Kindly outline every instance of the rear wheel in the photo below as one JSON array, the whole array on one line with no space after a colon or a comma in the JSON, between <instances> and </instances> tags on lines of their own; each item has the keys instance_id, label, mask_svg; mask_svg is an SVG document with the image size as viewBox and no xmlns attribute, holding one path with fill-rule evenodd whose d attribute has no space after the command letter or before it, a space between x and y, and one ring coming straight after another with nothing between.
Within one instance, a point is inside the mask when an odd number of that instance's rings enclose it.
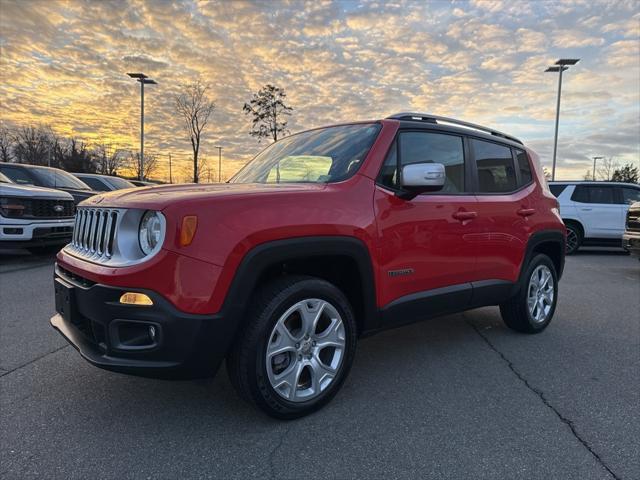
<instances>
[{"instance_id":1,"label":"rear wheel","mask_svg":"<svg viewBox=\"0 0 640 480\"><path fill-rule=\"evenodd\" d=\"M524 285L514 297L500 306L500 310L505 324L511 329L525 333L538 333L544 330L550 322L554 314L557 302L558 288L557 274L554 264L548 256L539 253L531 260L524 275Z\"/></svg>"},{"instance_id":2,"label":"rear wheel","mask_svg":"<svg viewBox=\"0 0 640 480\"><path fill-rule=\"evenodd\" d=\"M293 276L278 279L259 292L249 313L248 324L237 340L227 360L227 368L231 381L242 396L273 417L284 419L292 419L306 415L322 407L337 393L348 373L355 353L356 335L355 319L348 301L336 287L326 281L311 277Z\"/></svg>"},{"instance_id":3,"label":"rear wheel","mask_svg":"<svg viewBox=\"0 0 640 480\"><path fill-rule=\"evenodd\" d=\"M576 223L570 222L566 224L567 233L566 246L566 254L570 255L576 252L580 247L582 243L583 238L583 234L581 229Z\"/></svg>"}]
</instances>

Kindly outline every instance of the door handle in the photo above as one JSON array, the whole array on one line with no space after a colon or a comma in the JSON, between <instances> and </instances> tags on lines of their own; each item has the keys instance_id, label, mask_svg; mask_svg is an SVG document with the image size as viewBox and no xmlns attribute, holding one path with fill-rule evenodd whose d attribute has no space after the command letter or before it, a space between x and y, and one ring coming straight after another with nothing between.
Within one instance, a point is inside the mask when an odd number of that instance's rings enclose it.
<instances>
[{"instance_id":1,"label":"door handle","mask_svg":"<svg viewBox=\"0 0 640 480\"><path fill-rule=\"evenodd\" d=\"M459 211L452 214L452 217L457 220L462 221L475 219L477 216L477 212L467 211Z\"/></svg>"},{"instance_id":2,"label":"door handle","mask_svg":"<svg viewBox=\"0 0 640 480\"><path fill-rule=\"evenodd\" d=\"M582 210L580 211L592 211L592 208L584 207L580 209Z\"/></svg>"},{"instance_id":3,"label":"door handle","mask_svg":"<svg viewBox=\"0 0 640 480\"><path fill-rule=\"evenodd\" d=\"M536 210L532 208L522 208L517 211L517 214L523 217L527 217L532 215L536 213Z\"/></svg>"}]
</instances>

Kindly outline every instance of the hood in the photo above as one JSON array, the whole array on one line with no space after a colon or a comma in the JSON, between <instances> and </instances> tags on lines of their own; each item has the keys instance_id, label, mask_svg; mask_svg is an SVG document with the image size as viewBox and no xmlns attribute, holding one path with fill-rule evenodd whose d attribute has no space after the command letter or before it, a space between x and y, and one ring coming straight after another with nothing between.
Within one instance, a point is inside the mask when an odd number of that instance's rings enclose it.
<instances>
[{"instance_id":1,"label":"hood","mask_svg":"<svg viewBox=\"0 0 640 480\"><path fill-rule=\"evenodd\" d=\"M230 183L228 184L192 184L166 185L113 191L94 196L82 202L82 206L118 207L123 208L142 208L158 210L162 210L168 206L176 203L245 195L274 194L311 191L318 191L325 188L325 184L238 184Z\"/></svg>"},{"instance_id":2,"label":"hood","mask_svg":"<svg viewBox=\"0 0 640 480\"><path fill-rule=\"evenodd\" d=\"M28 198L43 198L65 200L73 200L73 197L69 193L59 190L48 188L29 185L14 184L4 183L0 183L0 194Z\"/></svg>"}]
</instances>

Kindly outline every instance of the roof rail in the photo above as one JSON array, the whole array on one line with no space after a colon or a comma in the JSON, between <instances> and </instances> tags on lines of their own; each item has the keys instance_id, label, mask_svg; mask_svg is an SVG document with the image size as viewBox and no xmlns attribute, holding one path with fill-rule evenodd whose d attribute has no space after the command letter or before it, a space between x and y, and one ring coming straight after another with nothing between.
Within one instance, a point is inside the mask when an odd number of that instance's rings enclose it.
<instances>
[{"instance_id":1,"label":"roof rail","mask_svg":"<svg viewBox=\"0 0 640 480\"><path fill-rule=\"evenodd\" d=\"M388 119L421 121L435 124L442 123L446 123L480 131L518 143L523 145L523 142L515 137L493 129L472 123L450 118L423 113L407 112L401 112L387 117Z\"/></svg>"}]
</instances>

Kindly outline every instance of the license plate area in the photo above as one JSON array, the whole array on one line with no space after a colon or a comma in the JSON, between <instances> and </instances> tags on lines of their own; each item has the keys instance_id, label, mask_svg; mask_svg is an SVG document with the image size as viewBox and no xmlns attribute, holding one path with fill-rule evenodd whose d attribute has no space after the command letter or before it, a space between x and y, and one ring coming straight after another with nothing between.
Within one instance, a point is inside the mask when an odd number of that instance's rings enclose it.
<instances>
[{"instance_id":1,"label":"license plate area","mask_svg":"<svg viewBox=\"0 0 640 480\"><path fill-rule=\"evenodd\" d=\"M69 285L57 278L56 278L54 283L55 291L55 307L57 312L67 321L72 323L76 323L78 318L75 299L75 287Z\"/></svg>"}]
</instances>

